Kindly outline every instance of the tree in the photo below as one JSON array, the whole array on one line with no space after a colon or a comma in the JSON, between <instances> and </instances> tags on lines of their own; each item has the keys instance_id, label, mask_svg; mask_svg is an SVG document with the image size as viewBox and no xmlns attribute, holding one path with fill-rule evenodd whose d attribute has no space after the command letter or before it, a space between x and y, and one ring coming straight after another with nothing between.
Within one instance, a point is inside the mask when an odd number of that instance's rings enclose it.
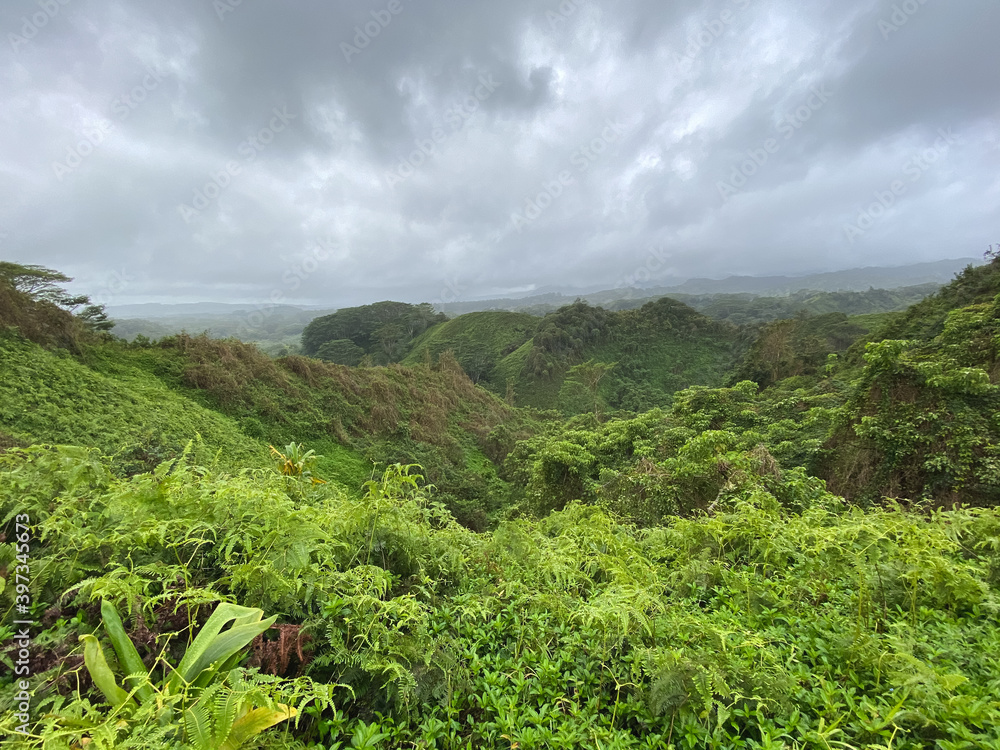
<instances>
[{"instance_id":1,"label":"tree","mask_svg":"<svg viewBox=\"0 0 1000 750\"><path fill-rule=\"evenodd\" d=\"M109 319L104 305L98 305L88 304L81 312L77 313L77 317L81 319L86 326L96 331L108 331L115 326L115 321Z\"/></svg>"},{"instance_id":2,"label":"tree","mask_svg":"<svg viewBox=\"0 0 1000 750\"><path fill-rule=\"evenodd\" d=\"M30 297L35 300L44 300L59 304L56 300L67 294L58 284L72 282L71 278L57 271L38 265L24 265L0 261L0 277L17 291Z\"/></svg>"},{"instance_id":3,"label":"tree","mask_svg":"<svg viewBox=\"0 0 1000 750\"><path fill-rule=\"evenodd\" d=\"M303 354L316 357L320 348L326 341L349 340L369 354L374 354L380 347L392 362L403 356L412 340L430 327L447 319L443 314L436 313L429 303L414 305L399 302L385 301L369 305L342 309L330 315L319 317L310 322L302 333Z\"/></svg>"},{"instance_id":4,"label":"tree","mask_svg":"<svg viewBox=\"0 0 1000 750\"><path fill-rule=\"evenodd\" d=\"M50 303L75 315L88 329L96 331L108 331L116 324L108 318L104 305L94 305L88 295L72 295L59 284L70 283L73 279L58 271L34 264L24 265L11 262L0 261L0 282L4 282L16 292L24 295L34 302ZM79 307L84 308L79 312L75 312Z\"/></svg>"},{"instance_id":5,"label":"tree","mask_svg":"<svg viewBox=\"0 0 1000 750\"><path fill-rule=\"evenodd\" d=\"M316 354L317 358L331 363L349 366L358 366L365 355L365 351L348 339L339 339L323 343L319 348Z\"/></svg>"},{"instance_id":6,"label":"tree","mask_svg":"<svg viewBox=\"0 0 1000 750\"><path fill-rule=\"evenodd\" d=\"M406 333L401 325L394 323L386 323L375 330L374 336L382 348L388 360L393 361L396 352Z\"/></svg>"},{"instance_id":7,"label":"tree","mask_svg":"<svg viewBox=\"0 0 1000 750\"><path fill-rule=\"evenodd\" d=\"M567 375L567 382L579 385L587 391L593 404L593 412L599 421L601 418L601 400L599 392L600 383L615 367L617 363L610 363L597 362L592 359L584 363L571 367Z\"/></svg>"}]
</instances>

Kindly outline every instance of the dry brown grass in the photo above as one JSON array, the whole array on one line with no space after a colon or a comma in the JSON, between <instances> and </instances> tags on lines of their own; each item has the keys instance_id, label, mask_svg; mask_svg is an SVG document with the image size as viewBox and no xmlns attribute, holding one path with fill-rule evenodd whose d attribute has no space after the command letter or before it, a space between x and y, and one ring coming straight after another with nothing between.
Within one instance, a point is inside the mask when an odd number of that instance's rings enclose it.
<instances>
[{"instance_id":1,"label":"dry brown grass","mask_svg":"<svg viewBox=\"0 0 1000 750\"><path fill-rule=\"evenodd\" d=\"M474 384L451 354L443 355L437 366L346 367L300 356L289 356L274 361L252 345L233 340L220 340L182 335L166 341L162 345L177 348L187 360L183 377L187 384L211 394L225 409L245 412L249 410L278 423L296 426L303 434L323 432L344 443L398 435L405 428L414 440L436 446L452 454L460 451L457 432L463 429L473 434L481 446L486 446L490 432L514 412L499 398Z\"/></svg>"},{"instance_id":2,"label":"dry brown grass","mask_svg":"<svg viewBox=\"0 0 1000 750\"><path fill-rule=\"evenodd\" d=\"M27 339L44 347L61 347L80 354L80 345L93 337L81 321L69 312L49 302L32 300L29 296L16 291L4 282L0 281L0 328L15 328Z\"/></svg>"},{"instance_id":3,"label":"dry brown grass","mask_svg":"<svg viewBox=\"0 0 1000 750\"><path fill-rule=\"evenodd\" d=\"M252 398L251 392L254 384L264 384L280 390L293 397L299 395L286 372L255 346L234 339L218 340L202 335L193 337L183 333L166 341L167 345L176 347L186 356L190 364L185 368L184 377L190 386L206 391L214 396L224 405L262 406ZM274 403L264 410L270 416L281 413L281 409Z\"/></svg>"}]
</instances>

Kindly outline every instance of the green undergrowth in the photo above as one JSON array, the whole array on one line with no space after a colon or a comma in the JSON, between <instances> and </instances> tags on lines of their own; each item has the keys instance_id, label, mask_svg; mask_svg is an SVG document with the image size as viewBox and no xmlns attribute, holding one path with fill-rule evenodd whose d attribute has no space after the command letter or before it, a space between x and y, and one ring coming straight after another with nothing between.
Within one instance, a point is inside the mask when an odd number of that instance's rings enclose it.
<instances>
[{"instance_id":1,"label":"green undergrowth","mask_svg":"<svg viewBox=\"0 0 1000 750\"><path fill-rule=\"evenodd\" d=\"M191 452L148 473L122 479L107 460L83 448L29 448L0 455L0 511L8 541L14 539L16 513L32 518L31 618L36 619L31 738L10 738L11 748L166 747L149 732L102 720L102 696L82 676L80 635L104 636L97 604L113 603L142 659L176 659L219 601L233 601L277 616L276 627L248 648L246 668L270 681L269 696L303 711L255 740L258 748L659 748L733 750L768 748L894 748L1000 748L1000 510L914 512L895 505L864 512L793 472L778 476L762 454L733 452L734 475L705 514L638 528L598 508L571 502L541 520L509 519L487 534L460 527L407 467L391 467L355 499L333 485L316 485L269 470L230 471L200 466ZM16 724L6 675L0 727L9 733ZM17 591L10 583L0 594L0 606L9 611ZM326 684L333 707L308 702ZM3 565L13 565L16 549L0 543Z\"/></svg>"},{"instance_id":2,"label":"green undergrowth","mask_svg":"<svg viewBox=\"0 0 1000 750\"><path fill-rule=\"evenodd\" d=\"M59 443L91 446L123 458L119 465L124 471L146 470L179 453L191 436L199 433L206 445L217 451L224 466L265 465L267 445L247 436L235 420L193 402L142 370L132 368L107 375L88 367L64 350L46 350L11 333L0 335L0 429L21 443Z\"/></svg>"},{"instance_id":3,"label":"green undergrowth","mask_svg":"<svg viewBox=\"0 0 1000 750\"><path fill-rule=\"evenodd\" d=\"M419 364L426 360L437 361L441 354L450 350L466 372L473 379L503 396L506 388L505 368L499 367L502 360L530 340L540 321L537 317L522 313L494 311L466 314L433 327L416 339L409 355L403 360L403 364L412 365Z\"/></svg>"},{"instance_id":4,"label":"green undergrowth","mask_svg":"<svg viewBox=\"0 0 1000 750\"><path fill-rule=\"evenodd\" d=\"M191 435L198 434L219 453L225 465L268 466L267 446L305 442L320 455L319 474L358 492L377 464L421 462L456 512L483 488L480 458L493 428L501 422L520 420L499 398L475 387L450 355L431 366L350 368L295 356L275 360L239 341L180 336L155 343L89 342L76 357L61 349L47 350L10 333L2 338L0 430L9 444L64 443L98 447L107 454L132 453L136 471L177 455ZM470 507L461 517L480 528L489 523L489 514Z\"/></svg>"},{"instance_id":5,"label":"green undergrowth","mask_svg":"<svg viewBox=\"0 0 1000 750\"><path fill-rule=\"evenodd\" d=\"M529 343L508 355L512 362L501 361L498 368L512 385L515 403L540 409L557 408L567 415L579 414L593 400L574 386L571 376L573 367L591 361L615 366L600 383L599 394L602 404L609 409L640 411L669 405L673 392L695 384L713 385L722 383L735 358L737 333L735 328L709 319L681 303L669 298L663 298L633 310L610 312L579 301L545 317Z\"/></svg>"}]
</instances>

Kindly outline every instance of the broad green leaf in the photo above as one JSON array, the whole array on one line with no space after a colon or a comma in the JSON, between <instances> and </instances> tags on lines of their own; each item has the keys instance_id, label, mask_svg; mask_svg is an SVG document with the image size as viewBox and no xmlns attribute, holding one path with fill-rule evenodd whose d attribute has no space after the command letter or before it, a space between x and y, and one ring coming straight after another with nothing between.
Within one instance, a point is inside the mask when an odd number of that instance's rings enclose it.
<instances>
[{"instance_id":1,"label":"broad green leaf","mask_svg":"<svg viewBox=\"0 0 1000 750\"><path fill-rule=\"evenodd\" d=\"M216 609L205 624L186 652L180 664L169 680L168 686L171 693L178 691L182 682L190 684L200 676L203 671L215 662L223 663L248 644L260 633L268 629L276 620L275 616L262 621L263 610L245 607L228 603L221 603ZM222 634L222 630L231 620L234 627Z\"/></svg>"},{"instance_id":2,"label":"broad green leaf","mask_svg":"<svg viewBox=\"0 0 1000 750\"><path fill-rule=\"evenodd\" d=\"M218 750L237 750L248 740L269 728L296 715L297 709L279 703L276 709L258 708L249 712L235 722L227 740L220 746Z\"/></svg>"},{"instance_id":3,"label":"broad green leaf","mask_svg":"<svg viewBox=\"0 0 1000 750\"><path fill-rule=\"evenodd\" d=\"M95 684L105 696L113 707L118 708L130 700L128 694L117 684L114 675L107 662L100 643L96 637L88 634L80 636L80 640L84 643L84 655L85 665Z\"/></svg>"},{"instance_id":4,"label":"broad green leaf","mask_svg":"<svg viewBox=\"0 0 1000 750\"><path fill-rule=\"evenodd\" d=\"M101 607L102 619L111 642L122 668L127 675L147 671L133 643L125 631L122 622L116 609L109 601L103 600ZM154 691L150 684L141 684L136 691L141 703L145 703L153 699ZM139 681L126 679L124 684L131 689L135 689Z\"/></svg>"}]
</instances>

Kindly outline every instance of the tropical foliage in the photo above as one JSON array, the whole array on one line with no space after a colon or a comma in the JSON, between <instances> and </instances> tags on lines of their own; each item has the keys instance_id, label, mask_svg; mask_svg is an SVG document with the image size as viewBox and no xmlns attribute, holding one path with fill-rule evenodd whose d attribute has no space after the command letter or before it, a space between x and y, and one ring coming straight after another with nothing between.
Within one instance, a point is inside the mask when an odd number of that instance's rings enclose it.
<instances>
[{"instance_id":1,"label":"tropical foliage","mask_svg":"<svg viewBox=\"0 0 1000 750\"><path fill-rule=\"evenodd\" d=\"M1000 260L992 260L897 318L856 320L835 312L736 330L669 299L616 314L580 303L519 331L487 313L465 324L424 330L406 364L351 367L298 356L272 359L242 342L185 336L127 343L86 327L67 309L0 278L0 517L0 603L6 672L0 680L0 728L11 748L285 748L672 748L676 750L972 750L1000 748ZM15 701L13 619L32 620L28 717ZM508 390L506 401L473 382L468 373L478 334L491 363L480 383ZM518 407L535 398L562 411Z\"/></svg>"}]
</instances>

